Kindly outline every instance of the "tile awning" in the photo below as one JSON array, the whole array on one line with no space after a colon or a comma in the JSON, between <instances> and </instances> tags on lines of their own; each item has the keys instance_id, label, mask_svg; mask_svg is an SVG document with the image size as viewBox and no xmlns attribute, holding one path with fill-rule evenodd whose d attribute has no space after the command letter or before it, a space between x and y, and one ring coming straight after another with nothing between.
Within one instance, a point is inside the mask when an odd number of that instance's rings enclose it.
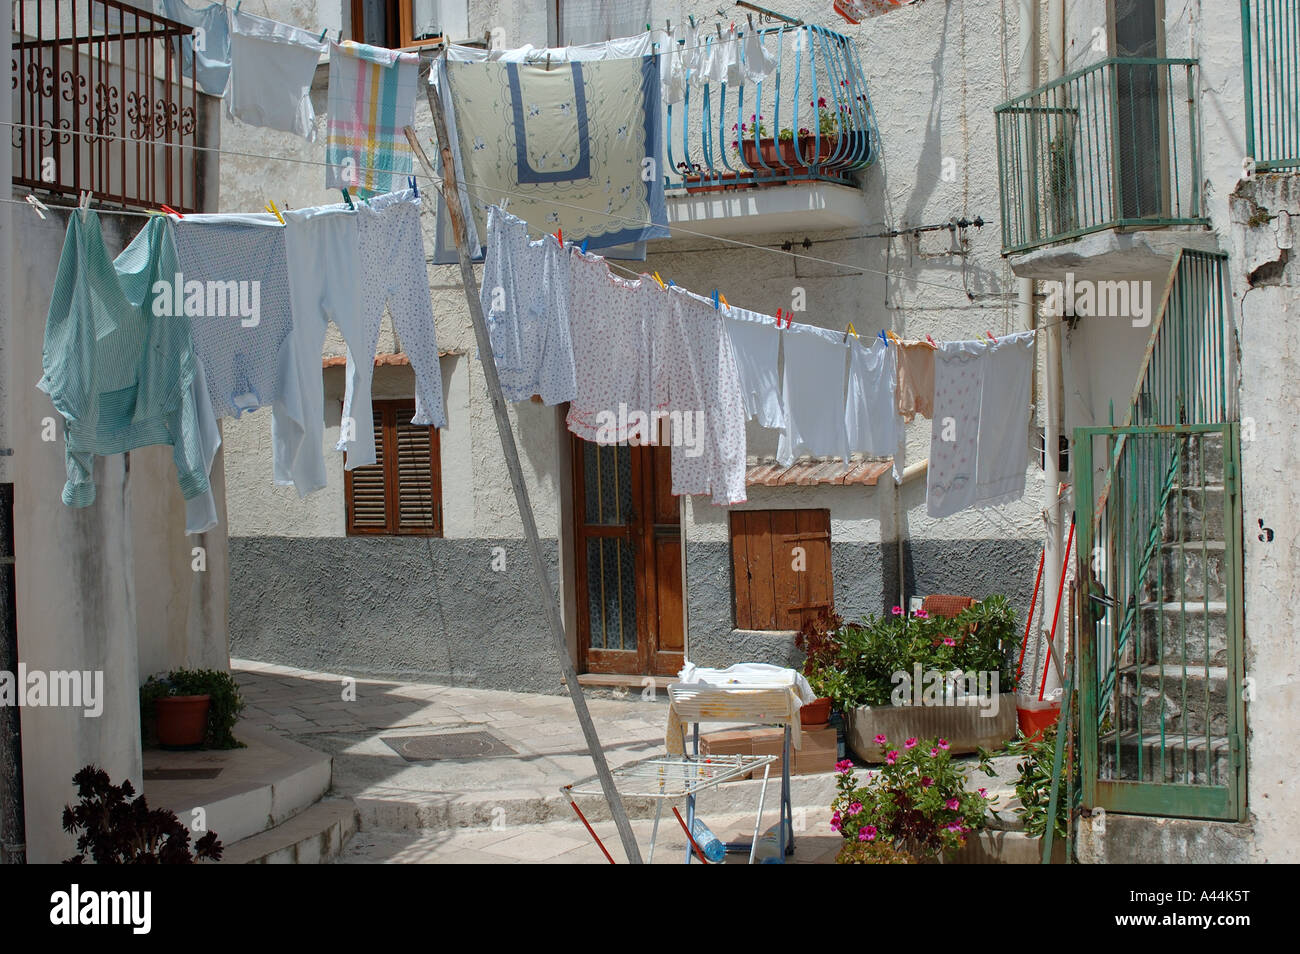
<instances>
[{"instance_id":1,"label":"tile awning","mask_svg":"<svg viewBox=\"0 0 1300 954\"><path fill-rule=\"evenodd\" d=\"M789 468L771 459L761 460L748 465L746 475L746 485L777 486L851 485L874 486L882 474L889 473L893 466L892 459L873 460L850 459L847 467L842 458L813 458L796 460Z\"/></svg>"},{"instance_id":2,"label":"tile awning","mask_svg":"<svg viewBox=\"0 0 1300 954\"><path fill-rule=\"evenodd\" d=\"M376 367L383 366L405 366L410 364L410 358L403 352L395 353L381 353L376 355L374 363ZM341 367L346 365L346 355L335 355L323 357L322 368ZM462 350L455 349L443 350L439 349L439 357L460 356L466 353Z\"/></svg>"}]
</instances>

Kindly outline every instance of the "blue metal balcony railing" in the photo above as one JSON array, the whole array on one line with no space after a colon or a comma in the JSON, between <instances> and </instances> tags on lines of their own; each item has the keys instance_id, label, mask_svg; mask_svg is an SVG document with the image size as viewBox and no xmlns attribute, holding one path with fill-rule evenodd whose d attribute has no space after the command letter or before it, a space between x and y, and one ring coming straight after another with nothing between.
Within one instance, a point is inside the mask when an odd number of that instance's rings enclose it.
<instances>
[{"instance_id":1,"label":"blue metal balcony railing","mask_svg":"<svg viewBox=\"0 0 1300 954\"><path fill-rule=\"evenodd\" d=\"M879 153L879 135L860 59L850 38L815 25L783 26L759 30L766 53L774 59L777 66L762 82L704 83L697 73L688 74L683 102L667 107L668 187L692 192L734 189L794 182L823 181L853 184L852 172L870 165ZM704 38L706 52L723 39Z\"/></svg>"}]
</instances>

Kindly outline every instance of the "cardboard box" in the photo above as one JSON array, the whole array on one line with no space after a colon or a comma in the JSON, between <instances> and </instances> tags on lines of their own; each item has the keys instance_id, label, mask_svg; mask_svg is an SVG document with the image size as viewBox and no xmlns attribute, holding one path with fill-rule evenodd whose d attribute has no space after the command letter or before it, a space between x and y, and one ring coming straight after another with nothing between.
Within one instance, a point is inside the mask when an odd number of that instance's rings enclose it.
<instances>
[{"instance_id":1,"label":"cardboard box","mask_svg":"<svg viewBox=\"0 0 1300 954\"><path fill-rule=\"evenodd\" d=\"M752 730L752 755L771 755L776 756L775 760L771 765L769 780L780 780L782 773L784 729L778 728L758 728ZM754 778L762 779L762 769L750 774ZM795 773L794 760L792 759L791 772Z\"/></svg>"},{"instance_id":2,"label":"cardboard box","mask_svg":"<svg viewBox=\"0 0 1300 954\"><path fill-rule=\"evenodd\" d=\"M752 755L752 739L748 730L729 730L700 734L700 755Z\"/></svg>"},{"instance_id":3,"label":"cardboard box","mask_svg":"<svg viewBox=\"0 0 1300 954\"><path fill-rule=\"evenodd\" d=\"M795 755L795 774L807 775L833 772L838 756L837 730L829 727L823 729L802 731L801 746Z\"/></svg>"}]
</instances>

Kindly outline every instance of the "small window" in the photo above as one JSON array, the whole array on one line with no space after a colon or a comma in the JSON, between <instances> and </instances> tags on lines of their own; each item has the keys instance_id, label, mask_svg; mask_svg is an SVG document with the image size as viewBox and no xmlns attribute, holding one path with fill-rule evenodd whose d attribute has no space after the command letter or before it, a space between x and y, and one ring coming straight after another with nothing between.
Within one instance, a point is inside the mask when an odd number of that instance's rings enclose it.
<instances>
[{"instance_id":1,"label":"small window","mask_svg":"<svg viewBox=\"0 0 1300 954\"><path fill-rule=\"evenodd\" d=\"M833 611L833 590L830 551L830 517L827 509L803 509L799 510L734 511L730 514L735 602L735 624L738 629L765 630L798 630L804 622Z\"/></svg>"},{"instance_id":2,"label":"small window","mask_svg":"<svg viewBox=\"0 0 1300 954\"><path fill-rule=\"evenodd\" d=\"M446 42L460 42L468 39L468 0L351 0L352 39L371 45L390 48L410 48Z\"/></svg>"},{"instance_id":3,"label":"small window","mask_svg":"<svg viewBox=\"0 0 1300 954\"><path fill-rule=\"evenodd\" d=\"M385 534L442 535L442 519L439 434L437 428L409 423L415 411L414 400L373 401L376 463L345 472L345 496L348 535Z\"/></svg>"}]
</instances>

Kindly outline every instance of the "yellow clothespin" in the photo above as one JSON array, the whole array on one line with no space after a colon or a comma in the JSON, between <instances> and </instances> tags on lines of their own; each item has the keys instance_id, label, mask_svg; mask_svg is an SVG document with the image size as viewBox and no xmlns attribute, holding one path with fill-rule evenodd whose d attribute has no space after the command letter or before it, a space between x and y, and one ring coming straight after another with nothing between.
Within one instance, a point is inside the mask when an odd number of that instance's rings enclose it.
<instances>
[{"instance_id":1,"label":"yellow clothespin","mask_svg":"<svg viewBox=\"0 0 1300 954\"><path fill-rule=\"evenodd\" d=\"M859 336L852 322L847 325L845 332L845 338L846 342L849 334L851 334L856 338L860 337Z\"/></svg>"},{"instance_id":2,"label":"yellow clothespin","mask_svg":"<svg viewBox=\"0 0 1300 954\"><path fill-rule=\"evenodd\" d=\"M901 339L891 330L886 330L886 334L888 338L892 341L896 343L900 343Z\"/></svg>"},{"instance_id":3,"label":"yellow clothespin","mask_svg":"<svg viewBox=\"0 0 1300 954\"><path fill-rule=\"evenodd\" d=\"M273 199L266 204L265 209L268 212L274 214L281 224L285 224L285 220L276 206Z\"/></svg>"},{"instance_id":4,"label":"yellow clothespin","mask_svg":"<svg viewBox=\"0 0 1300 954\"><path fill-rule=\"evenodd\" d=\"M667 289L662 279L657 271L655 271L652 276L658 284L662 291Z\"/></svg>"}]
</instances>

